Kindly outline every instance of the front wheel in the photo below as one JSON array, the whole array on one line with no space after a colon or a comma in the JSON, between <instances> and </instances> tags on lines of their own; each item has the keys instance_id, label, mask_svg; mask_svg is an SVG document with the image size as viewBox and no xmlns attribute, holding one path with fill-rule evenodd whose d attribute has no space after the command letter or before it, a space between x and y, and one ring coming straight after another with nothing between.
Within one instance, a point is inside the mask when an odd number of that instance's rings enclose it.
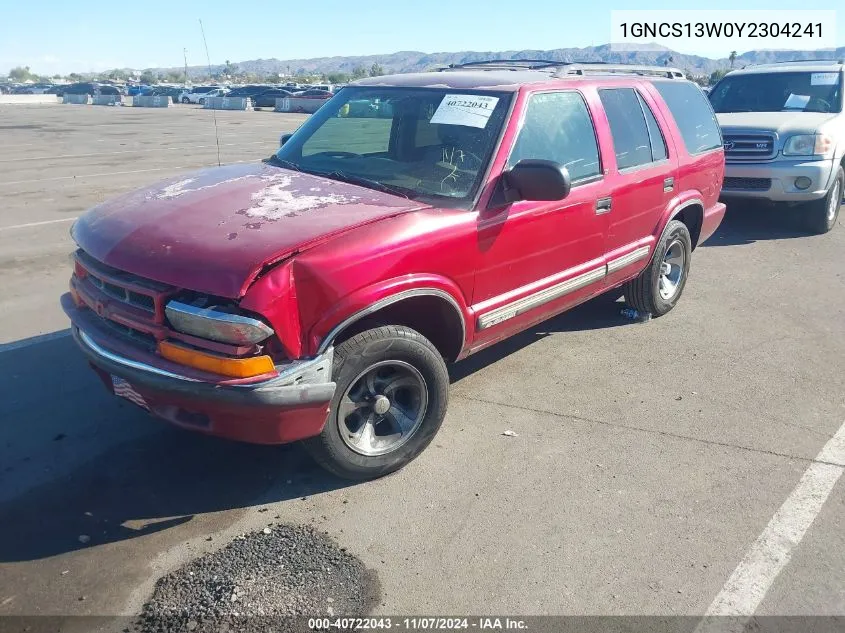
<instances>
[{"instance_id":1,"label":"front wheel","mask_svg":"<svg viewBox=\"0 0 845 633\"><path fill-rule=\"evenodd\" d=\"M687 226L679 221L673 220L668 223L657 245L650 264L639 276L625 285L624 292L626 302L642 313L649 313L655 316L661 316L667 313L674 307L681 296L685 286L689 270L692 250L691 238Z\"/></svg>"},{"instance_id":2,"label":"front wheel","mask_svg":"<svg viewBox=\"0 0 845 633\"><path fill-rule=\"evenodd\" d=\"M367 330L344 342L335 349L332 375L337 386L327 421L321 434L304 442L305 447L320 465L340 477L361 480L376 478L398 470L410 462L425 449L439 429L445 416L448 399L449 380L445 362L435 347L418 332L403 326L386 326Z\"/></svg>"},{"instance_id":3,"label":"front wheel","mask_svg":"<svg viewBox=\"0 0 845 633\"><path fill-rule=\"evenodd\" d=\"M814 233L821 234L829 232L836 223L842 205L843 193L845 189L845 172L842 167L838 167L833 184L824 198L809 203L806 212L807 228Z\"/></svg>"},{"instance_id":4,"label":"front wheel","mask_svg":"<svg viewBox=\"0 0 845 633\"><path fill-rule=\"evenodd\" d=\"M188 104L190 103L190 99L186 97L183 97L181 100L182 103L184 104Z\"/></svg>"}]
</instances>

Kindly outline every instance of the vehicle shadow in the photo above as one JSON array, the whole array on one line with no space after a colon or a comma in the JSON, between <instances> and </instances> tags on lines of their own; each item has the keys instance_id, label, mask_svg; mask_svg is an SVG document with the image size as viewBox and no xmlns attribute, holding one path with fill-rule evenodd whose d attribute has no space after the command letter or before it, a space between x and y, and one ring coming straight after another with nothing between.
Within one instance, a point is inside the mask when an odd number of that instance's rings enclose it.
<instances>
[{"instance_id":1,"label":"vehicle shadow","mask_svg":"<svg viewBox=\"0 0 845 633\"><path fill-rule=\"evenodd\" d=\"M716 233L703 243L703 247L747 245L759 241L797 238L811 235L802 225L801 211L793 208L783 208L747 202L728 203L726 214Z\"/></svg>"},{"instance_id":2,"label":"vehicle shadow","mask_svg":"<svg viewBox=\"0 0 845 633\"><path fill-rule=\"evenodd\" d=\"M555 333L602 329L638 324L638 322L622 316L621 312L626 306L619 288L598 296L578 306L529 328L450 366L449 371L451 382L455 383L493 363L497 362L510 355Z\"/></svg>"},{"instance_id":3,"label":"vehicle shadow","mask_svg":"<svg viewBox=\"0 0 845 633\"><path fill-rule=\"evenodd\" d=\"M177 429L150 417L145 412L108 394L74 347L71 337L64 336L0 351L0 494L0 563L36 560L85 548L137 538L187 523L196 515L298 498L351 485L319 469L298 446L257 446L216 439ZM57 471L45 478L43 471L52 468Z\"/></svg>"}]
</instances>

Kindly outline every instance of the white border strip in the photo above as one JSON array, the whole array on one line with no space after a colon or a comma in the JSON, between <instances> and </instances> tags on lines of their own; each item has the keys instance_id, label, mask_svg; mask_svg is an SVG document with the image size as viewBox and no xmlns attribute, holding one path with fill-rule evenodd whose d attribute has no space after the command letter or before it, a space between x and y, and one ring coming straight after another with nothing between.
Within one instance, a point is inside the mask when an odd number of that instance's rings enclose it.
<instances>
[{"instance_id":1,"label":"white border strip","mask_svg":"<svg viewBox=\"0 0 845 633\"><path fill-rule=\"evenodd\" d=\"M742 631L746 623L753 615L774 582L789 562L793 551L799 544L821 509L845 469L845 423L825 445L801 478L798 484L751 547L708 609L705 618L696 629L696 633L711 633L717 631ZM727 620L709 616L734 616Z\"/></svg>"}]
</instances>

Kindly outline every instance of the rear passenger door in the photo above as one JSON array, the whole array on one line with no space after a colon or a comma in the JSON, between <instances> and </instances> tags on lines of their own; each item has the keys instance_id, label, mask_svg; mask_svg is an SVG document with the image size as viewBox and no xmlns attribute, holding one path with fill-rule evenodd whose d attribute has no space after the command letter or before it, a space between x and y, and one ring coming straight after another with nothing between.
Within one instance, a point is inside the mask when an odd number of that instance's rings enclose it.
<instances>
[{"instance_id":1,"label":"rear passenger door","mask_svg":"<svg viewBox=\"0 0 845 633\"><path fill-rule=\"evenodd\" d=\"M639 91L631 87L599 88L599 96L609 124L616 164L608 178L611 188L611 203L608 212L609 225L606 245L608 265L607 284L611 286L643 267L643 260L650 257L654 230L667 204L675 194L678 160L675 152L649 104Z\"/></svg>"}]
</instances>

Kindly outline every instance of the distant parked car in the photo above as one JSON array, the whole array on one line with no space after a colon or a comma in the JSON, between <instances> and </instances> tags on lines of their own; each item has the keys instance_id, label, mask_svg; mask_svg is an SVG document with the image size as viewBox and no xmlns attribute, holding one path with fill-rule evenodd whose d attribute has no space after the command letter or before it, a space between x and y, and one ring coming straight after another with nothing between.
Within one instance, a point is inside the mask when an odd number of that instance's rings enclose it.
<instances>
[{"instance_id":1,"label":"distant parked car","mask_svg":"<svg viewBox=\"0 0 845 633\"><path fill-rule=\"evenodd\" d=\"M254 107L258 108L263 107L275 107L277 97L278 98L283 98L293 96L291 91L279 88L274 88L258 94L252 97Z\"/></svg>"},{"instance_id":2,"label":"distant parked car","mask_svg":"<svg viewBox=\"0 0 845 633\"><path fill-rule=\"evenodd\" d=\"M220 89L220 86L194 86L193 88L187 89L180 94L179 101L185 104L191 103L195 104L199 103L199 99L205 96L211 91Z\"/></svg>"},{"instance_id":3,"label":"distant parked car","mask_svg":"<svg viewBox=\"0 0 845 633\"><path fill-rule=\"evenodd\" d=\"M222 97L229 96L229 90L224 88L217 88L206 93L199 97L197 101L200 105L204 105L207 98L214 97Z\"/></svg>"},{"instance_id":4,"label":"distant parked car","mask_svg":"<svg viewBox=\"0 0 845 633\"><path fill-rule=\"evenodd\" d=\"M296 97L304 98L325 99L331 98L335 94L329 91L318 89L311 89L296 93L295 94Z\"/></svg>"},{"instance_id":5,"label":"distant parked car","mask_svg":"<svg viewBox=\"0 0 845 633\"><path fill-rule=\"evenodd\" d=\"M53 86L52 84L46 83L35 83L33 84L28 84L16 87L12 92L12 94L42 94Z\"/></svg>"},{"instance_id":6,"label":"distant parked car","mask_svg":"<svg viewBox=\"0 0 845 633\"><path fill-rule=\"evenodd\" d=\"M227 96L232 97L252 97L273 88L273 86L267 85L246 85L234 89L229 92Z\"/></svg>"},{"instance_id":7,"label":"distant parked car","mask_svg":"<svg viewBox=\"0 0 845 633\"><path fill-rule=\"evenodd\" d=\"M151 95L154 96L163 96L172 98L173 102L178 103L182 94L186 90L181 87L157 86L152 90Z\"/></svg>"},{"instance_id":8,"label":"distant parked car","mask_svg":"<svg viewBox=\"0 0 845 633\"><path fill-rule=\"evenodd\" d=\"M64 87L63 94L76 94L81 95L86 94L90 96L103 95L121 95L120 91L116 86L91 82L82 82L73 84Z\"/></svg>"}]
</instances>

